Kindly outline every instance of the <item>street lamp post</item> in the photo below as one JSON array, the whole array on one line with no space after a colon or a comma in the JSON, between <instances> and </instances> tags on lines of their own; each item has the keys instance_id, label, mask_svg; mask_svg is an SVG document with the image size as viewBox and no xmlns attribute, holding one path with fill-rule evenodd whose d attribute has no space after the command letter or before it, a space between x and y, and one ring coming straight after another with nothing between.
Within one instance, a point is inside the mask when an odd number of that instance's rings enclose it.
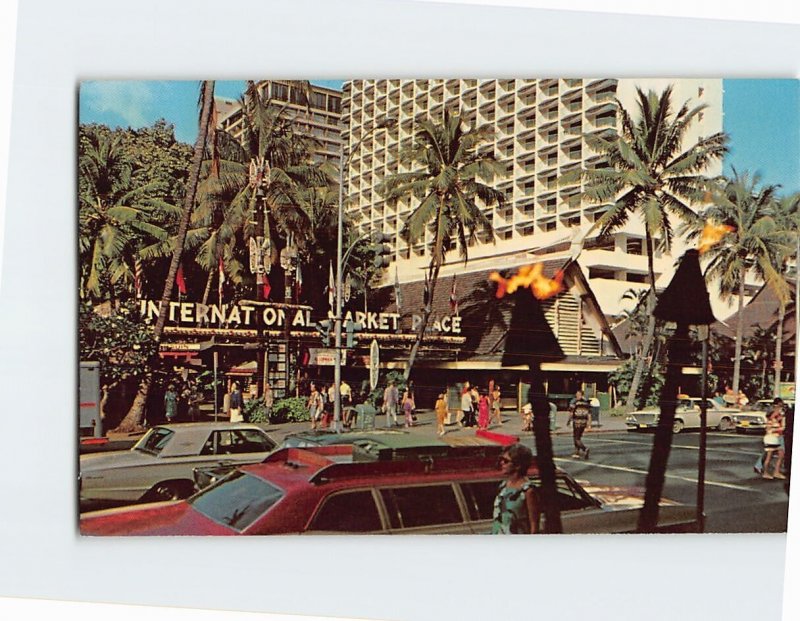
<instances>
[{"instance_id":1,"label":"street lamp post","mask_svg":"<svg viewBox=\"0 0 800 621\"><path fill-rule=\"evenodd\" d=\"M380 129L391 127L396 123L396 118L386 117L374 125L352 148L345 159L344 154L344 142L340 145L339 168L339 190L337 236L337 257L335 291L335 314L334 321L335 349L334 378L334 431L337 433L341 432L341 397L340 393L341 379L342 331L343 259L343 230L344 208L344 175L351 158L358 148L367 138Z\"/></svg>"}]
</instances>

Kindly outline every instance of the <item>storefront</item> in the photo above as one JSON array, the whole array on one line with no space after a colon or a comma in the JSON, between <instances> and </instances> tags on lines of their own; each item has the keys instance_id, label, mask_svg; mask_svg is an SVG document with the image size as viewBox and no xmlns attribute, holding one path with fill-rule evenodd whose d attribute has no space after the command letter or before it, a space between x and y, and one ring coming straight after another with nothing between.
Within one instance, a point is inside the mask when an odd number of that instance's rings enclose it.
<instances>
[{"instance_id":1,"label":"storefront","mask_svg":"<svg viewBox=\"0 0 800 621\"><path fill-rule=\"evenodd\" d=\"M523 317L521 326L512 326L515 305L511 296L500 300L487 272L462 273L455 277L461 299L453 300L451 282L440 280L431 304L431 316L412 376L419 407L431 407L440 391L466 381L485 387L492 380L501 386L505 399L516 399L529 367L523 353L516 352L516 359L509 359L509 352L520 346L525 334L545 336L554 343L547 356L539 361L548 394L560 400L580 388L599 393L608 391L607 374L622 363L622 352L577 262L550 261L543 264L545 274L551 276L560 271L564 289L550 298L537 303L538 317ZM316 324L332 316L329 308L246 302L218 307L187 302L171 304L161 355L179 354L184 364L211 369L214 355L221 375L235 371L247 386L258 371L254 363L258 349L265 351L264 379L270 383L277 396L303 394L309 381L332 382L335 359L332 330L325 336ZM399 294L404 306L398 307L394 294L374 297L392 300L381 307L362 309L346 306L343 319L343 343L347 343L346 328L353 328L352 343L343 354L343 378L358 392L369 376L371 342L379 343L381 371L404 370L422 318L425 282L402 284ZM141 313L151 317L159 311L156 303L142 302ZM532 341L531 350L541 347Z\"/></svg>"}]
</instances>

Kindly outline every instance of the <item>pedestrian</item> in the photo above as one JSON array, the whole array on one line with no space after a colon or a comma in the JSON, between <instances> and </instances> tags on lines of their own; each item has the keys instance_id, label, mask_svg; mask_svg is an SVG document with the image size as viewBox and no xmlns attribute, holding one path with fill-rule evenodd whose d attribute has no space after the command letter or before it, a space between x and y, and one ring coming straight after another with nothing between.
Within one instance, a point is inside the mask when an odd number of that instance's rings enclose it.
<instances>
[{"instance_id":1,"label":"pedestrian","mask_svg":"<svg viewBox=\"0 0 800 621\"><path fill-rule=\"evenodd\" d=\"M446 393L442 392L438 396L435 406L435 410L437 419L437 435L442 436L445 434L445 430L444 426L445 420L448 414L448 407Z\"/></svg>"},{"instance_id":2,"label":"pedestrian","mask_svg":"<svg viewBox=\"0 0 800 621\"><path fill-rule=\"evenodd\" d=\"M405 427L407 428L412 427L414 423L413 419L413 415L414 405L410 393L406 390L404 393L402 401L402 406L405 418Z\"/></svg>"},{"instance_id":3,"label":"pedestrian","mask_svg":"<svg viewBox=\"0 0 800 621\"><path fill-rule=\"evenodd\" d=\"M406 389L410 398L412 406L412 419L415 424L417 422L416 409L416 403L415 390L413 380L409 380Z\"/></svg>"},{"instance_id":4,"label":"pedestrian","mask_svg":"<svg viewBox=\"0 0 800 621\"><path fill-rule=\"evenodd\" d=\"M270 419L273 406L274 402L274 394L272 389L269 383L265 382L264 386L263 397L266 414L268 419Z\"/></svg>"},{"instance_id":5,"label":"pedestrian","mask_svg":"<svg viewBox=\"0 0 800 621\"><path fill-rule=\"evenodd\" d=\"M486 430L488 429L490 420L490 409L488 396L485 392L480 395L478 405L478 425L479 429Z\"/></svg>"},{"instance_id":6,"label":"pedestrian","mask_svg":"<svg viewBox=\"0 0 800 621\"><path fill-rule=\"evenodd\" d=\"M736 399L736 405L740 408L745 408L749 404L749 400L745 393L740 389Z\"/></svg>"},{"instance_id":7,"label":"pedestrian","mask_svg":"<svg viewBox=\"0 0 800 621\"><path fill-rule=\"evenodd\" d=\"M763 469L761 469L762 477L769 480L774 479L786 479L781 470L784 456L783 441L783 433L785 423L783 401L777 398L773 402L773 408L767 418L766 432L763 439L764 449ZM769 472L769 466L774 456L776 460L772 473ZM757 472L759 469L757 463L756 465Z\"/></svg>"},{"instance_id":8,"label":"pedestrian","mask_svg":"<svg viewBox=\"0 0 800 621\"><path fill-rule=\"evenodd\" d=\"M459 422L459 426L464 427L472 427L472 400L469 382L465 381L462 389L461 398L461 403L460 405L462 413L462 417Z\"/></svg>"},{"instance_id":9,"label":"pedestrian","mask_svg":"<svg viewBox=\"0 0 800 621\"><path fill-rule=\"evenodd\" d=\"M168 386L164 396L165 417L168 424L175 421L177 417L177 405L178 397L174 384L170 383Z\"/></svg>"},{"instance_id":10,"label":"pedestrian","mask_svg":"<svg viewBox=\"0 0 800 621\"><path fill-rule=\"evenodd\" d=\"M239 389L239 384L235 381L232 385L230 400L230 422L233 423L243 422L244 420L242 412L243 404L243 399L242 394Z\"/></svg>"},{"instance_id":11,"label":"pedestrian","mask_svg":"<svg viewBox=\"0 0 800 621\"><path fill-rule=\"evenodd\" d=\"M584 396L582 391L578 390L569 405L570 415L566 425L572 423L573 431L573 440L576 452L571 456L574 458L580 458L587 459L589 455L589 450L585 445L582 440L583 433L591 429L591 417L590 402Z\"/></svg>"},{"instance_id":12,"label":"pedestrian","mask_svg":"<svg viewBox=\"0 0 800 621\"><path fill-rule=\"evenodd\" d=\"M386 416L386 426L387 428L397 424L397 413L399 394L394 381L391 380L384 391L382 408L384 413Z\"/></svg>"},{"instance_id":13,"label":"pedestrian","mask_svg":"<svg viewBox=\"0 0 800 621\"><path fill-rule=\"evenodd\" d=\"M350 386L343 379L340 384L340 389L341 401L343 405L352 405L352 390Z\"/></svg>"},{"instance_id":14,"label":"pedestrian","mask_svg":"<svg viewBox=\"0 0 800 621\"><path fill-rule=\"evenodd\" d=\"M188 416L193 423L199 419L200 411L200 405L202 398L202 396L196 384L192 383L189 388L188 401Z\"/></svg>"},{"instance_id":15,"label":"pedestrian","mask_svg":"<svg viewBox=\"0 0 800 621\"><path fill-rule=\"evenodd\" d=\"M323 407L322 398L314 382L310 382L310 391L307 403L307 407L311 423L311 429L315 431L323 414Z\"/></svg>"},{"instance_id":16,"label":"pedestrian","mask_svg":"<svg viewBox=\"0 0 800 621\"><path fill-rule=\"evenodd\" d=\"M471 413L471 426L475 426L477 423L478 408L480 396L477 386L472 386L470 392L471 400L472 404Z\"/></svg>"},{"instance_id":17,"label":"pedestrian","mask_svg":"<svg viewBox=\"0 0 800 621\"><path fill-rule=\"evenodd\" d=\"M532 407L530 403L527 403L522 406L521 415L523 424L522 431L532 431L533 429L532 422L533 424L533 418Z\"/></svg>"},{"instance_id":18,"label":"pedestrian","mask_svg":"<svg viewBox=\"0 0 800 621\"><path fill-rule=\"evenodd\" d=\"M320 384L319 391L319 396L321 403L321 411L320 426L327 429L330 425L332 404L331 396L332 385L326 388L325 384Z\"/></svg>"},{"instance_id":19,"label":"pedestrian","mask_svg":"<svg viewBox=\"0 0 800 621\"><path fill-rule=\"evenodd\" d=\"M526 475L532 461L532 452L522 444L514 444L506 448L499 459L500 468L505 479L500 485L494 502L493 513L492 534L535 534L539 532L540 511L536 490L533 483Z\"/></svg>"},{"instance_id":20,"label":"pedestrian","mask_svg":"<svg viewBox=\"0 0 800 621\"><path fill-rule=\"evenodd\" d=\"M499 425L503 425L501 414L501 393L499 385L495 384L490 393L490 406L492 417Z\"/></svg>"}]
</instances>

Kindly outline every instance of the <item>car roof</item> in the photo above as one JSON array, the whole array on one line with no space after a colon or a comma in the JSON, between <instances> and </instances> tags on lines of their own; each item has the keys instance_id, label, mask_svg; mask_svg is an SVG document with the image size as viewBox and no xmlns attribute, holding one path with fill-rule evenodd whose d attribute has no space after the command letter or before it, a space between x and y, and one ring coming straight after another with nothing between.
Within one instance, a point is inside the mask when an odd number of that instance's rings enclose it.
<instances>
[{"instance_id":1,"label":"car roof","mask_svg":"<svg viewBox=\"0 0 800 621\"><path fill-rule=\"evenodd\" d=\"M450 476L469 475L491 471L498 475L497 460L505 447L497 442L464 446L423 446L401 453L380 453L371 459L364 459L356 447L344 444L301 448L282 448L272 453L261 463L242 467L241 470L275 484L288 491L293 488L324 484L333 481L374 479L384 482L388 480L418 479L420 475L446 474ZM534 459L529 472L531 476L539 473Z\"/></svg>"},{"instance_id":2,"label":"car roof","mask_svg":"<svg viewBox=\"0 0 800 621\"><path fill-rule=\"evenodd\" d=\"M199 453L211 433L215 431L238 430L257 430L262 433L266 433L255 424L220 422L216 423L184 423L160 425L152 428L153 430L164 429L171 431L175 434L159 453L160 457L172 457Z\"/></svg>"}]
</instances>

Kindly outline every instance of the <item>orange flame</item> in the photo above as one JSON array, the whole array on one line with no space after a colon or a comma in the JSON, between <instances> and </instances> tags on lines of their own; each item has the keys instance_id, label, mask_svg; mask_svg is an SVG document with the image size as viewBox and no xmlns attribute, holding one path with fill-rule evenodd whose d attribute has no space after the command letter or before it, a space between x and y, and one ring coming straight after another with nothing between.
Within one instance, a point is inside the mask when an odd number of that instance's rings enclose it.
<instances>
[{"instance_id":1,"label":"orange flame","mask_svg":"<svg viewBox=\"0 0 800 621\"><path fill-rule=\"evenodd\" d=\"M517 273L507 279L502 277L498 272L491 272L489 280L498 284L496 295L498 299L502 298L506 295L514 293L519 287L528 287L536 299L544 300L554 296L563 291L563 273L560 269L551 280L543 274L543 268L541 263L527 266L520 267Z\"/></svg>"},{"instance_id":2,"label":"orange flame","mask_svg":"<svg viewBox=\"0 0 800 621\"><path fill-rule=\"evenodd\" d=\"M717 224L709 219L705 225L698 243L698 250L701 255L720 242L723 237L727 234L734 231L735 227L723 224Z\"/></svg>"}]
</instances>

